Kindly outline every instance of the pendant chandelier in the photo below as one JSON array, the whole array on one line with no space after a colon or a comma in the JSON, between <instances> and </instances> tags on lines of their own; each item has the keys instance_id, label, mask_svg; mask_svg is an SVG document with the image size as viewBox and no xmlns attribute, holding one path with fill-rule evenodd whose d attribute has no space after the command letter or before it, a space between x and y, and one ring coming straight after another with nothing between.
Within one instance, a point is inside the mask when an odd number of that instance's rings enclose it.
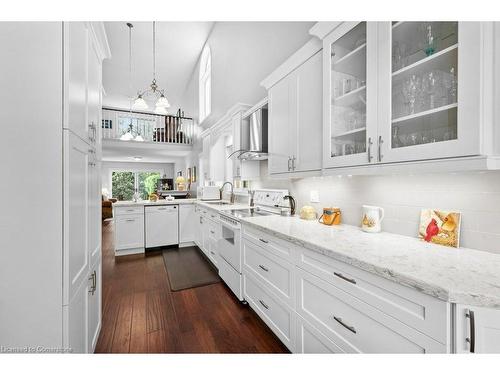
<instances>
[{"instance_id":1,"label":"pendant chandelier","mask_svg":"<svg viewBox=\"0 0 500 375\"><path fill-rule=\"evenodd\" d=\"M153 78L151 83L146 89L137 92L137 96L134 102L133 109L140 110L145 110L149 109L146 99L150 100L154 100L156 105L155 112L159 114L165 115L168 113L167 108L171 107L165 95L165 90L160 87L157 83L156 78L156 22L153 21L152 26L153 52L152 50L153 60Z\"/></svg>"},{"instance_id":2,"label":"pendant chandelier","mask_svg":"<svg viewBox=\"0 0 500 375\"><path fill-rule=\"evenodd\" d=\"M140 142L144 142L144 139L140 133L138 127L136 131L134 131L133 123L132 106L132 100L130 100L129 105L129 119L130 123L129 124L126 132L121 135L120 140L129 141L134 140ZM126 24L129 29L129 91L132 87L132 33L133 23L128 23Z\"/></svg>"}]
</instances>

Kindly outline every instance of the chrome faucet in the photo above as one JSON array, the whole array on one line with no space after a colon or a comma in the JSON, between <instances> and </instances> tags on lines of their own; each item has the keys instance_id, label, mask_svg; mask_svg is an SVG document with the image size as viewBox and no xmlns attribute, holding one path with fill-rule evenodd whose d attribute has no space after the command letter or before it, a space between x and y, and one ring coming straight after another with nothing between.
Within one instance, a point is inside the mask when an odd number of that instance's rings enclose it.
<instances>
[{"instance_id":1,"label":"chrome faucet","mask_svg":"<svg viewBox=\"0 0 500 375\"><path fill-rule=\"evenodd\" d=\"M222 201L222 196L224 188L225 185L228 184L231 186L231 190L230 203L233 204L235 199L234 190L233 184L231 182L227 181L221 186L220 191L220 197Z\"/></svg>"}]
</instances>

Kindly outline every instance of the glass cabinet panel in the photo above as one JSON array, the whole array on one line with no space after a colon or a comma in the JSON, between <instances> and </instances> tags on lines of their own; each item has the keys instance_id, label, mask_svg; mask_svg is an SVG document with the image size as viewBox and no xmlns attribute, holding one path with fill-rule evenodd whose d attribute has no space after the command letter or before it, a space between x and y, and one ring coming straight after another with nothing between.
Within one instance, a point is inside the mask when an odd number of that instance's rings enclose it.
<instances>
[{"instance_id":1,"label":"glass cabinet panel","mask_svg":"<svg viewBox=\"0 0 500 375\"><path fill-rule=\"evenodd\" d=\"M458 75L458 22L392 22L392 67L391 71L392 79L392 91L391 140L390 144L392 149L457 139Z\"/></svg>"},{"instance_id":2,"label":"glass cabinet panel","mask_svg":"<svg viewBox=\"0 0 500 375\"><path fill-rule=\"evenodd\" d=\"M367 97L366 92L367 62L367 26L366 22L361 22L331 44L331 80L330 85L331 99L330 124L331 128L330 155L333 158L350 155L366 153L366 107Z\"/></svg>"}]
</instances>

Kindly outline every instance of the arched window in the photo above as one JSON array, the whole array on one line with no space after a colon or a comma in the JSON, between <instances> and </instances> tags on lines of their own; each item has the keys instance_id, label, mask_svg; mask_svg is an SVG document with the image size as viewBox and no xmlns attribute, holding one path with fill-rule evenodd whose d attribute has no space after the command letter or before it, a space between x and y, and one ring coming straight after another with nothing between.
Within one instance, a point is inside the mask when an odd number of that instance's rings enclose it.
<instances>
[{"instance_id":1,"label":"arched window","mask_svg":"<svg viewBox=\"0 0 500 375\"><path fill-rule=\"evenodd\" d=\"M211 111L211 54L210 49L208 45L206 45L203 50L202 55L200 60L199 79L199 122L201 123L204 119L210 115Z\"/></svg>"}]
</instances>

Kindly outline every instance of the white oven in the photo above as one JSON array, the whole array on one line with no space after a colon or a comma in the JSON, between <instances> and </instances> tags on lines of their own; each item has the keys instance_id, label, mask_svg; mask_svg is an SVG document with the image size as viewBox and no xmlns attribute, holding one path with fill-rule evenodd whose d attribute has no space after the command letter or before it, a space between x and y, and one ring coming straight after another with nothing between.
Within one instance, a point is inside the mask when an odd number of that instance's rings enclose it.
<instances>
[{"instance_id":1,"label":"white oven","mask_svg":"<svg viewBox=\"0 0 500 375\"><path fill-rule=\"evenodd\" d=\"M238 298L238 299L243 300L242 294L241 275L241 224L236 220L222 214L220 216L221 229L220 236L218 240L218 249L220 260L218 267L220 276Z\"/></svg>"}]
</instances>

